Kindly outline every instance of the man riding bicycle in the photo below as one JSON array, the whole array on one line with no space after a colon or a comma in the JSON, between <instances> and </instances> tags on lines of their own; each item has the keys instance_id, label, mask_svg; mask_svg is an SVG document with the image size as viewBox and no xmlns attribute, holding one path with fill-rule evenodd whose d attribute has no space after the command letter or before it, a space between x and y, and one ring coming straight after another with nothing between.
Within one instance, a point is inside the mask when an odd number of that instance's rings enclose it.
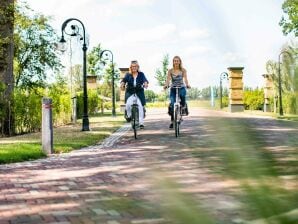
<instances>
[{"instance_id":1,"label":"man riding bicycle","mask_svg":"<svg viewBox=\"0 0 298 224\"><path fill-rule=\"evenodd\" d=\"M125 117L128 122L131 120L131 109L133 102L133 98L134 100L133 94L136 93L138 100L137 98L137 102L139 109L139 125L142 130L144 127L144 121L143 123L144 115L144 107L146 104L145 96L144 92L144 88L148 88L148 83L149 83L144 74L144 73L139 71L139 65L137 61L131 61L130 70L130 72L125 75L121 82L120 86L122 90L124 90L126 85L125 97L126 109L126 117Z\"/></svg>"},{"instance_id":2,"label":"man riding bicycle","mask_svg":"<svg viewBox=\"0 0 298 224\"><path fill-rule=\"evenodd\" d=\"M182 107L182 114L184 115L188 115L188 110L186 102L186 88L184 87L190 88L187 77L187 73L185 69L183 68L181 59L178 55L173 58L173 68L172 68L168 71L167 78L164 88L168 88L169 86L170 80L171 82L171 87L179 86L180 87L179 93L181 101L180 103ZM173 104L174 106L176 95L175 97L176 92L175 88L171 88L170 91L170 102L171 100L169 107L168 112L171 117L171 123L169 127L169 128L173 128L173 119L174 121L173 114Z\"/></svg>"}]
</instances>

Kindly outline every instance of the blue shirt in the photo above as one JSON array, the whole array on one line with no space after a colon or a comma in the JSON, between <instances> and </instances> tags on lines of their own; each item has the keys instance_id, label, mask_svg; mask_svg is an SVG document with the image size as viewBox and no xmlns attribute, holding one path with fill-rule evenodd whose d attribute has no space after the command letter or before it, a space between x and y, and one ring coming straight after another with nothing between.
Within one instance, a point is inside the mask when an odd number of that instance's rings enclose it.
<instances>
[{"instance_id":1,"label":"blue shirt","mask_svg":"<svg viewBox=\"0 0 298 224\"><path fill-rule=\"evenodd\" d=\"M132 75L133 74L127 73L126 74L122 80L121 82L126 83L128 88L126 88L125 97L125 103L129 97L133 94L134 94L133 89L129 87L133 87L134 85L134 79ZM136 85L143 85L146 81L148 84L148 80L146 78L144 73L139 71L136 80ZM145 96L144 92L144 88L140 88L142 89L138 89L136 93L140 100L143 106L146 104Z\"/></svg>"}]
</instances>

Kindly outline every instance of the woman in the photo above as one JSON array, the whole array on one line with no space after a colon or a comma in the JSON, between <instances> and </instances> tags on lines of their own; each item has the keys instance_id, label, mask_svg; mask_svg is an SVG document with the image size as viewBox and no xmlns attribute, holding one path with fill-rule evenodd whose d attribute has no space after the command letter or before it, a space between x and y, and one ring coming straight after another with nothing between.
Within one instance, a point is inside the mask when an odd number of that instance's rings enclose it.
<instances>
[{"instance_id":1,"label":"woman","mask_svg":"<svg viewBox=\"0 0 298 224\"><path fill-rule=\"evenodd\" d=\"M182 111L183 114L188 115L188 111L186 103L186 88L184 87L190 88L187 77L187 73L186 69L183 68L181 59L178 55L173 58L173 67L168 71L167 78L164 88L168 88L170 81L171 83L171 87L177 86L181 86L179 93L181 101ZM170 100L169 113L171 117L171 123L169 127L169 128L173 128L173 106L175 102L176 94L176 90L175 88L171 88L170 91Z\"/></svg>"},{"instance_id":2,"label":"woman","mask_svg":"<svg viewBox=\"0 0 298 224\"><path fill-rule=\"evenodd\" d=\"M120 86L122 90L124 90L126 85L125 99L126 107L127 118L127 122L131 120L131 107L133 103L133 95L135 91L136 90L137 100L137 101L139 108L139 120L140 128L143 129L144 127L144 121L143 123L144 115L144 107L146 103L145 99L144 88L148 88L148 81L145 76L144 73L139 71L139 65L137 61L132 61L130 67L130 72L125 75L121 82ZM138 87L136 89L134 87Z\"/></svg>"}]
</instances>

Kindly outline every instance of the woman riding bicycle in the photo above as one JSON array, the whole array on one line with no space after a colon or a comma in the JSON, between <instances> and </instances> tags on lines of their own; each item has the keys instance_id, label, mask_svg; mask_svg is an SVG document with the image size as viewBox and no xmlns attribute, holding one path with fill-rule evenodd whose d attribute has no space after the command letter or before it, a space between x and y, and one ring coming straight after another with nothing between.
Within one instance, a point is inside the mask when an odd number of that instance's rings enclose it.
<instances>
[{"instance_id":1,"label":"woman riding bicycle","mask_svg":"<svg viewBox=\"0 0 298 224\"><path fill-rule=\"evenodd\" d=\"M130 70L130 72L125 75L121 82L120 86L122 90L124 90L126 85L125 97L126 109L126 120L129 122L131 119L131 107L133 103L134 97L134 93L136 93L137 97L137 101L139 109L139 120L140 128L143 129L144 127L144 121L143 123L144 115L144 107L146 103L144 91L144 88L147 88L149 83L144 74L144 73L139 71L139 65L137 61L131 61Z\"/></svg>"},{"instance_id":2,"label":"woman riding bicycle","mask_svg":"<svg viewBox=\"0 0 298 224\"><path fill-rule=\"evenodd\" d=\"M184 87L190 88L187 77L187 73L186 69L183 68L181 59L178 55L173 58L173 67L168 71L167 78L166 82L164 87L165 89L169 87L169 83L171 82L171 87L180 86L179 95L181 100L180 103L182 107L182 114L187 115L188 115L188 111L186 101L186 88ZM171 123L169 127L169 128L173 128L173 119L174 121L173 114L173 106L175 102L176 95L176 90L175 88L171 88L170 91L170 103L168 112L171 117Z\"/></svg>"}]
</instances>

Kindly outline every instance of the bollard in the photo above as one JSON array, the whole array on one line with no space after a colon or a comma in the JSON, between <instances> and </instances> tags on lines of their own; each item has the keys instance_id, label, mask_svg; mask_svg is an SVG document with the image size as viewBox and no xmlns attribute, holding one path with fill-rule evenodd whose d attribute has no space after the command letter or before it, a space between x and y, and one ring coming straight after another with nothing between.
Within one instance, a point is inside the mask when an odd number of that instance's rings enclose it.
<instances>
[{"instance_id":1,"label":"bollard","mask_svg":"<svg viewBox=\"0 0 298 224\"><path fill-rule=\"evenodd\" d=\"M43 97L45 98L42 99L42 149L44 153L48 155L53 153L53 134L52 115L52 99Z\"/></svg>"}]
</instances>

